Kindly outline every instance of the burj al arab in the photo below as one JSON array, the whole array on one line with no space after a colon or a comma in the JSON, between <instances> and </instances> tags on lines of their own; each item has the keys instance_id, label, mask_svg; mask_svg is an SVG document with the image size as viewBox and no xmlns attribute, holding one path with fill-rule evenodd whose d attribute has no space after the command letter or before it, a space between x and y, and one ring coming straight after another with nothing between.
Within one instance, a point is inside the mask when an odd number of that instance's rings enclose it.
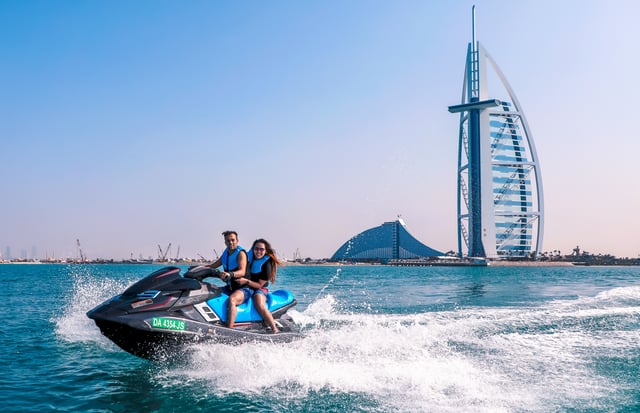
<instances>
[{"instance_id":1,"label":"burj al arab","mask_svg":"<svg viewBox=\"0 0 640 413\"><path fill-rule=\"evenodd\" d=\"M457 204L458 254L462 256L496 259L505 258L537 258L542 246L544 222L542 181L540 167L531 131L521 106L501 70L480 42L476 40L475 5L472 11L472 42L468 44L461 103L450 107L449 112L460 114L458 155Z\"/></svg>"}]
</instances>

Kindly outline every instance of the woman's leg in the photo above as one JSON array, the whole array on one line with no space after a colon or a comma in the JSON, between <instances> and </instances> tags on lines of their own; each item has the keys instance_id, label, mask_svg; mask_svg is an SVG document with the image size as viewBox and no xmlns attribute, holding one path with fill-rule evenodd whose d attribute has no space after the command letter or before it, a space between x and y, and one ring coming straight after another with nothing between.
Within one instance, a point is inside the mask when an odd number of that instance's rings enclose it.
<instances>
[{"instance_id":1,"label":"woman's leg","mask_svg":"<svg viewBox=\"0 0 640 413\"><path fill-rule=\"evenodd\" d=\"M256 293L253 297L255 306L257 311L268 324L272 329L273 333L278 333L279 331L276 325L272 315L266 307L266 296L260 293Z\"/></svg>"}]
</instances>

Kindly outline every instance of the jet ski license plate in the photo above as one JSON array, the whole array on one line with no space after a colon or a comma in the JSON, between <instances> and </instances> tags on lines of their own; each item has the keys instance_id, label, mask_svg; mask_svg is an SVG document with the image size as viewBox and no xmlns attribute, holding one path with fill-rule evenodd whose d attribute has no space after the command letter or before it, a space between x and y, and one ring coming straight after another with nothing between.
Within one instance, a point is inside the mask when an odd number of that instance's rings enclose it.
<instances>
[{"instance_id":1,"label":"jet ski license plate","mask_svg":"<svg viewBox=\"0 0 640 413\"><path fill-rule=\"evenodd\" d=\"M152 321L152 327L155 328L165 329L178 331L182 331L186 329L186 323L183 321L170 318L158 317L153 317L151 321Z\"/></svg>"}]
</instances>

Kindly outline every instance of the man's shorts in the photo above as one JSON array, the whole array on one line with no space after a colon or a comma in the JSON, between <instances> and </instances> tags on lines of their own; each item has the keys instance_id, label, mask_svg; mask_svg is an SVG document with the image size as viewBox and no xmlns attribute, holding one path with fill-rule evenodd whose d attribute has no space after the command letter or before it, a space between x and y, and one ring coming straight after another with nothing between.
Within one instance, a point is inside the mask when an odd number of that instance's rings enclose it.
<instances>
[{"instance_id":1,"label":"man's shorts","mask_svg":"<svg viewBox=\"0 0 640 413\"><path fill-rule=\"evenodd\" d=\"M223 288L223 292L228 295L230 296L233 292L238 291L242 291L244 297L242 303L240 304L243 304L247 302L253 295L254 294L254 290L250 288L242 288L238 290L236 290L232 292L228 286L224 286Z\"/></svg>"}]
</instances>

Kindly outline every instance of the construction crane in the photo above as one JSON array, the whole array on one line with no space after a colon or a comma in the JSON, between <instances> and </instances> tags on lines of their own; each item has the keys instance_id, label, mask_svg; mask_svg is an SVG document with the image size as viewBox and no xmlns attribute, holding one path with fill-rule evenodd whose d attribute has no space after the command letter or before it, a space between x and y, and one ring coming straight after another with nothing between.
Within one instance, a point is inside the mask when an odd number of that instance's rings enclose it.
<instances>
[{"instance_id":1,"label":"construction crane","mask_svg":"<svg viewBox=\"0 0 640 413\"><path fill-rule=\"evenodd\" d=\"M159 255L158 257L160 262L164 262L168 259L166 258L169 252L171 247L171 243L169 243L165 251L163 251L161 246L158 244Z\"/></svg>"},{"instance_id":2,"label":"construction crane","mask_svg":"<svg viewBox=\"0 0 640 413\"><path fill-rule=\"evenodd\" d=\"M178 245L177 252L175 257L175 261L179 261L180 257L180 245Z\"/></svg>"},{"instance_id":3,"label":"construction crane","mask_svg":"<svg viewBox=\"0 0 640 413\"><path fill-rule=\"evenodd\" d=\"M79 239L77 239L77 247L80 258L80 262L85 262L85 257L83 253Z\"/></svg>"}]
</instances>

